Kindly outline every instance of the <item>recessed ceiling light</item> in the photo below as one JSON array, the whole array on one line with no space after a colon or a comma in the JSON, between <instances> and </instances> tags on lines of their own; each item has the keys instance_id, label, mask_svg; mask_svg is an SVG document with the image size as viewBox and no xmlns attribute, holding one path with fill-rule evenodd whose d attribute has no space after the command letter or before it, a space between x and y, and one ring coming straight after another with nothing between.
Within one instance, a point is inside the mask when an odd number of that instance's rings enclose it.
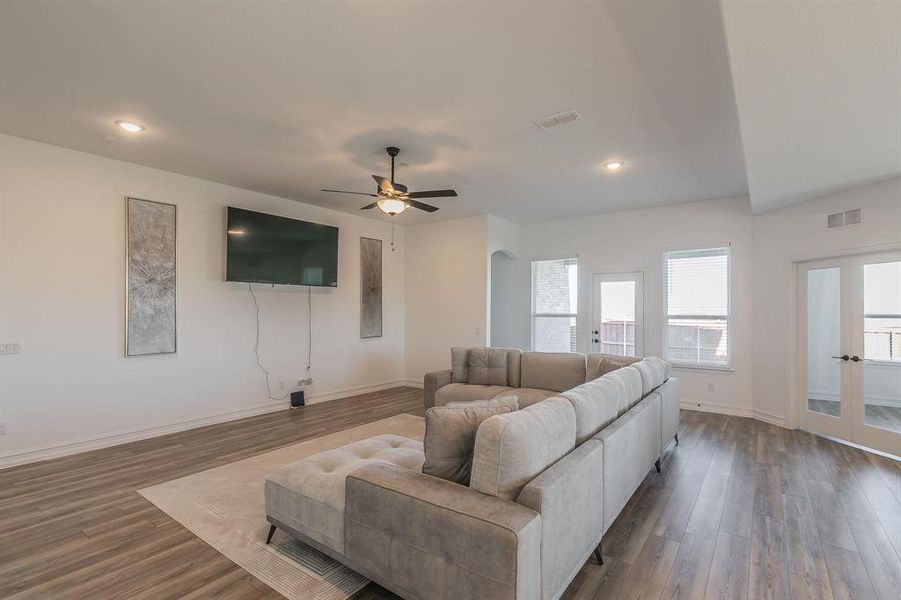
<instances>
[{"instance_id":1,"label":"recessed ceiling light","mask_svg":"<svg viewBox=\"0 0 901 600\"><path fill-rule=\"evenodd\" d=\"M145 127L135 123L127 121L121 120L116 120L115 123L117 125L122 129L130 133L138 133L144 131Z\"/></svg>"},{"instance_id":2,"label":"recessed ceiling light","mask_svg":"<svg viewBox=\"0 0 901 600\"><path fill-rule=\"evenodd\" d=\"M609 170L615 171L620 169L624 166L624 162L620 161L611 161L604 164L605 168Z\"/></svg>"}]
</instances>

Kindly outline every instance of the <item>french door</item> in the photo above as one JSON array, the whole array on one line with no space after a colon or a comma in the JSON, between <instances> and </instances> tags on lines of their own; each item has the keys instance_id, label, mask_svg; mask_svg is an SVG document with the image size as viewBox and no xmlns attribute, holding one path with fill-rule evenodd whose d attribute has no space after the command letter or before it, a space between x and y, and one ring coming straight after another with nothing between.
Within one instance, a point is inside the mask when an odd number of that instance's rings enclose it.
<instances>
[{"instance_id":1,"label":"french door","mask_svg":"<svg viewBox=\"0 0 901 600\"><path fill-rule=\"evenodd\" d=\"M592 297L591 327L589 334L589 351L628 356L643 356L643 272L633 272L629 273L592 273L591 299Z\"/></svg>"},{"instance_id":2,"label":"french door","mask_svg":"<svg viewBox=\"0 0 901 600\"><path fill-rule=\"evenodd\" d=\"M901 457L901 251L851 256L800 263L798 280L801 314L802 392L799 422L802 428L895 455Z\"/></svg>"}]
</instances>

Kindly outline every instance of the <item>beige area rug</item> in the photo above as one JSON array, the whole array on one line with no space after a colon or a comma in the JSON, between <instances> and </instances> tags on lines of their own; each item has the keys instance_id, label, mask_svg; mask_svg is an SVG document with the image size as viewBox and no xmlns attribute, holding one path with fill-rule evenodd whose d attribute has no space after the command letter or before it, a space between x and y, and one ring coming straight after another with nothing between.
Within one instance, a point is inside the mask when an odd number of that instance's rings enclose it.
<instances>
[{"instance_id":1,"label":"beige area rug","mask_svg":"<svg viewBox=\"0 0 901 600\"><path fill-rule=\"evenodd\" d=\"M276 533L271 545L264 544L269 525L265 518L263 492L265 475L281 466L314 454L376 435L390 433L421 440L424 432L424 418L400 413L395 416L275 450L264 454L139 490L140 494L231 560L291 600L343 600L367 584L368 580L325 555L283 534Z\"/></svg>"}]
</instances>

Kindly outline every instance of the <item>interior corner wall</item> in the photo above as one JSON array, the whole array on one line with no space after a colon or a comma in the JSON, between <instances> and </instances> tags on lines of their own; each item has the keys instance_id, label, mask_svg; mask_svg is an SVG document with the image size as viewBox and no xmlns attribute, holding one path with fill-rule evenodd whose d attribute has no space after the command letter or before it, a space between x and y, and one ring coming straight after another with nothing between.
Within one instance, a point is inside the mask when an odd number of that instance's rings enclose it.
<instances>
[{"instance_id":1,"label":"interior corner wall","mask_svg":"<svg viewBox=\"0 0 901 600\"><path fill-rule=\"evenodd\" d=\"M407 381L421 386L425 372L450 368L450 347L485 345L487 341L488 309L488 227L486 214L459 219L424 223L406 227L405 235L406 249L405 274L406 285L405 306L405 368Z\"/></svg>"},{"instance_id":2,"label":"interior corner wall","mask_svg":"<svg viewBox=\"0 0 901 600\"><path fill-rule=\"evenodd\" d=\"M869 250L876 251L885 247L901 248L901 177L887 181L859 187L819 198L780 210L757 215L753 219L753 264L752 295L754 331L752 354L755 412L786 420L791 427L797 424L796 374L802 366L797 363L796 348L793 343L797 323L796 262L838 256ZM826 229L827 214L862 208L862 224L833 229Z\"/></svg>"},{"instance_id":3,"label":"interior corner wall","mask_svg":"<svg viewBox=\"0 0 901 600\"><path fill-rule=\"evenodd\" d=\"M391 253L387 223L223 185L0 134L0 340L23 343L23 354L0 356L0 419L6 422L7 435L0 437L0 463L11 464L69 448L82 449L285 407L289 401L271 402L262 375L254 362L255 312L246 284L224 282L225 207L231 205L339 227L339 285L336 289L313 288L313 387L307 390L312 402L400 384L404 378L404 228L396 232L396 252ZM124 359L125 195L177 204L178 210L178 354ZM272 373L273 395L280 396L304 375L307 350L307 288L255 286L261 309L261 360ZM384 239L384 336L360 340L360 236Z\"/></svg>"}]
</instances>

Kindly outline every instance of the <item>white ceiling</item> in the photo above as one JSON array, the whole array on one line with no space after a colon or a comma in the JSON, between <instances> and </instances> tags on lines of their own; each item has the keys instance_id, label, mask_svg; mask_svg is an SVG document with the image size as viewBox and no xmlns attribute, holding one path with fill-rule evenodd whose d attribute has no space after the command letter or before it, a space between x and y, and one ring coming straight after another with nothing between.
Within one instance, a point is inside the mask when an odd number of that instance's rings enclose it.
<instances>
[{"instance_id":1,"label":"white ceiling","mask_svg":"<svg viewBox=\"0 0 901 600\"><path fill-rule=\"evenodd\" d=\"M396 178L414 190L455 187L461 197L433 201L443 210L432 215L410 210L399 218L404 224L487 212L520 222L747 194L758 213L833 190L901 174L901 5L897 2L796 2L725 0L691 0L668 2L87 2L0 2L0 132L356 213L368 198L321 193L321 187L373 192L371 173L386 174L385 145L400 145L402 166ZM543 132L531 121L565 110L579 111L580 120ZM126 135L112 124L113 119L130 119L148 126L141 135ZM613 158L627 161L625 170L611 174L600 166Z\"/></svg>"},{"instance_id":2,"label":"white ceiling","mask_svg":"<svg viewBox=\"0 0 901 600\"><path fill-rule=\"evenodd\" d=\"M434 200L443 210L432 215L410 210L400 218L407 223L487 212L519 222L744 194L747 186L719 5L714 2L633 3L545 2L520 3L170 2L13 2L0 5L1 132L352 212L367 202L367 198L321 193L321 187L373 192L370 174L387 172L386 145L400 145L405 163L396 178L413 189L457 188L460 198ZM579 111L580 120L548 131L538 130L531 121L565 110ZM146 133L128 137L111 123L123 117L147 125ZM628 163L620 173L608 173L599 165L615 157Z\"/></svg>"},{"instance_id":3,"label":"white ceiling","mask_svg":"<svg viewBox=\"0 0 901 600\"><path fill-rule=\"evenodd\" d=\"M811 1L751 2L744 0L723 0L722 5L741 128L752 205L755 212L771 210L839 190L901 175L901 1Z\"/></svg>"}]
</instances>

